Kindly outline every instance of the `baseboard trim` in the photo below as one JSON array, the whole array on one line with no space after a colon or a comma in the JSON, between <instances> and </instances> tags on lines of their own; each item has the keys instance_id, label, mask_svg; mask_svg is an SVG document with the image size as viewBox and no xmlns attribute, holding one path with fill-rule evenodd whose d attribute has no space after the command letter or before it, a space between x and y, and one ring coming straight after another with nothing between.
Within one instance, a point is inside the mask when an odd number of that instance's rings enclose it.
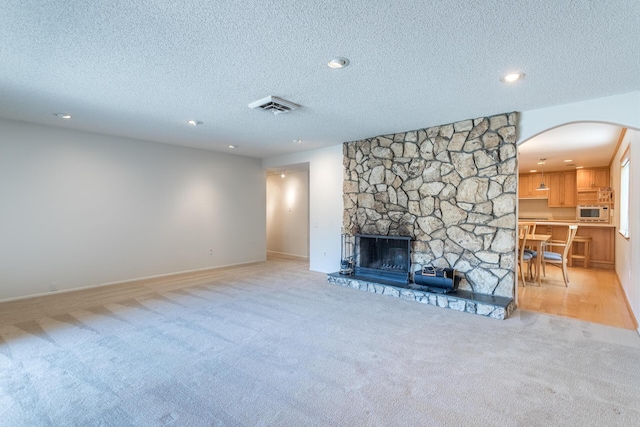
<instances>
[{"instance_id":1,"label":"baseboard trim","mask_svg":"<svg viewBox=\"0 0 640 427\"><path fill-rule=\"evenodd\" d=\"M639 334L640 336L640 324L639 324L635 314L629 302L626 291L624 287L617 271L616 269L616 273L615 276L617 280L617 284L622 293L628 312L630 313L631 319L634 323L635 327L636 327Z\"/></svg>"},{"instance_id":2,"label":"baseboard trim","mask_svg":"<svg viewBox=\"0 0 640 427\"><path fill-rule=\"evenodd\" d=\"M79 291L97 288L147 280L192 273L217 270L227 268L253 264L266 261L266 259L251 261L224 265L212 267L205 267L201 268L161 274L128 279L92 285L54 291L40 293L8 298L4 299L0 299L0 303L16 301L47 296L50 296Z\"/></svg>"},{"instance_id":3,"label":"baseboard trim","mask_svg":"<svg viewBox=\"0 0 640 427\"><path fill-rule=\"evenodd\" d=\"M295 254L288 253L275 251L267 251L267 255L271 254L279 256L282 256L289 257L301 260L308 261L310 257L306 256L303 256Z\"/></svg>"}]
</instances>

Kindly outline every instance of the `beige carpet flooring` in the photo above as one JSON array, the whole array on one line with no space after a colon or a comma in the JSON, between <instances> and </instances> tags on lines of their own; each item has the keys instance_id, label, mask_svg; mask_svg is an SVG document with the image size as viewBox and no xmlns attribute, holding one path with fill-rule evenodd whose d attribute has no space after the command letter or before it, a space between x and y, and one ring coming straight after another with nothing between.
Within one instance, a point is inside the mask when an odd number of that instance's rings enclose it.
<instances>
[{"instance_id":1,"label":"beige carpet flooring","mask_svg":"<svg viewBox=\"0 0 640 427\"><path fill-rule=\"evenodd\" d=\"M283 259L207 273L190 280L178 277L0 304L0 426L447 426L470 425L497 426L640 426L640 337L633 331L518 310L512 318L502 321L327 284L325 275L307 271L306 263Z\"/></svg>"}]
</instances>

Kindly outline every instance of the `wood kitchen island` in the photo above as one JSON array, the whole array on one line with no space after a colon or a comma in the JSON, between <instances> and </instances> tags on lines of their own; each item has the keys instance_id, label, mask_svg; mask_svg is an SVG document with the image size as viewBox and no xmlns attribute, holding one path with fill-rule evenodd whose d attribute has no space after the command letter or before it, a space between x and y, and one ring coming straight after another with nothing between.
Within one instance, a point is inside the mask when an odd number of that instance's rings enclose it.
<instances>
[{"instance_id":1,"label":"wood kitchen island","mask_svg":"<svg viewBox=\"0 0 640 427\"><path fill-rule=\"evenodd\" d=\"M575 221L526 221L519 221L529 223L534 222L536 225L536 233L551 235L553 240L565 240L569 225L578 225L577 236L591 237L590 252L590 263L589 268L615 269L615 225L606 223L585 222Z\"/></svg>"}]
</instances>

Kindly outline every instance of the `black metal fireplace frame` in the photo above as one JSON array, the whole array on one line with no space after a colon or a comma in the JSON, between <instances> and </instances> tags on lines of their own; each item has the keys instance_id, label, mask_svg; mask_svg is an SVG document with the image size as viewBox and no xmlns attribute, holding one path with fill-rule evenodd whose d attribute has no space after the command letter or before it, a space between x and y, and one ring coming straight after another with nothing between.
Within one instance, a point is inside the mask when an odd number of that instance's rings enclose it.
<instances>
[{"instance_id":1,"label":"black metal fireplace frame","mask_svg":"<svg viewBox=\"0 0 640 427\"><path fill-rule=\"evenodd\" d=\"M379 279L396 283L403 284L409 283L411 262L411 237L401 236L390 236L376 235L356 234L355 249L355 276L358 276L374 280ZM362 248L361 239L369 239L384 240L399 243L402 249L406 248L405 264L401 269L395 268L371 268L361 265L361 252Z\"/></svg>"}]
</instances>

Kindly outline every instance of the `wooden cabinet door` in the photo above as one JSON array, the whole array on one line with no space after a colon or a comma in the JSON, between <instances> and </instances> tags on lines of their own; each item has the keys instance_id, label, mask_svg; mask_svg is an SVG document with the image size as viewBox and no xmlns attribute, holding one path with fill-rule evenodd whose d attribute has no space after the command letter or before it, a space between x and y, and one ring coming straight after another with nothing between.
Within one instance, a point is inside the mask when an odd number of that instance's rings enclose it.
<instances>
[{"instance_id":1,"label":"wooden cabinet door","mask_svg":"<svg viewBox=\"0 0 640 427\"><path fill-rule=\"evenodd\" d=\"M530 189L531 175L521 174L519 176L519 180L518 197L521 198L527 198L529 195Z\"/></svg>"},{"instance_id":2,"label":"wooden cabinet door","mask_svg":"<svg viewBox=\"0 0 640 427\"><path fill-rule=\"evenodd\" d=\"M577 172L577 190L579 191L583 190L584 191L589 191L593 189L594 177L593 170L589 169L578 169Z\"/></svg>"},{"instance_id":3,"label":"wooden cabinet door","mask_svg":"<svg viewBox=\"0 0 640 427\"><path fill-rule=\"evenodd\" d=\"M549 193L548 204L549 207L575 207L577 198L576 187L576 172L552 172L547 174L548 178Z\"/></svg>"},{"instance_id":4,"label":"wooden cabinet door","mask_svg":"<svg viewBox=\"0 0 640 427\"><path fill-rule=\"evenodd\" d=\"M564 189L563 200L563 207L577 207L577 191L576 176L576 172L564 172L563 177L564 182L563 185Z\"/></svg>"},{"instance_id":5,"label":"wooden cabinet door","mask_svg":"<svg viewBox=\"0 0 640 427\"><path fill-rule=\"evenodd\" d=\"M615 228L611 227L580 227L579 224L577 235L580 236L591 237L592 239L590 246L591 257L590 264L591 268L596 268L615 269Z\"/></svg>"},{"instance_id":6,"label":"wooden cabinet door","mask_svg":"<svg viewBox=\"0 0 640 427\"><path fill-rule=\"evenodd\" d=\"M609 187L610 185L609 173L609 169L598 169L594 171L594 185L595 189L597 189L601 187Z\"/></svg>"},{"instance_id":7,"label":"wooden cabinet door","mask_svg":"<svg viewBox=\"0 0 640 427\"><path fill-rule=\"evenodd\" d=\"M564 191L563 178L563 174L560 172L554 172L546 174L546 184L549 188L548 193L548 207L563 207L563 195Z\"/></svg>"},{"instance_id":8,"label":"wooden cabinet door","mask_svg":"<svg viewBox=\"0 0 640 427\"><path fill-rule=\"evenodd\" d=\"M548 195L549 191L536 190L544 180L545 185L548 186L549 184L547 174L545 174L543 179L542 174L520 174L519 178L518 197L520 198L533 199L531 198L541 199L545 199L549 197Z\"/></svg>"},{"instance_id":9,"label":"wooden cabinet door","mask_svg":"<svg viewBox=\"0 0 640 427\"><path fill-rule=\"evenodd\" d=\"M609 187L609 168L599 168L597 169L581 169L577 171L577 191L594 191L601 187Z\"/></svg>"}]
</instances>

